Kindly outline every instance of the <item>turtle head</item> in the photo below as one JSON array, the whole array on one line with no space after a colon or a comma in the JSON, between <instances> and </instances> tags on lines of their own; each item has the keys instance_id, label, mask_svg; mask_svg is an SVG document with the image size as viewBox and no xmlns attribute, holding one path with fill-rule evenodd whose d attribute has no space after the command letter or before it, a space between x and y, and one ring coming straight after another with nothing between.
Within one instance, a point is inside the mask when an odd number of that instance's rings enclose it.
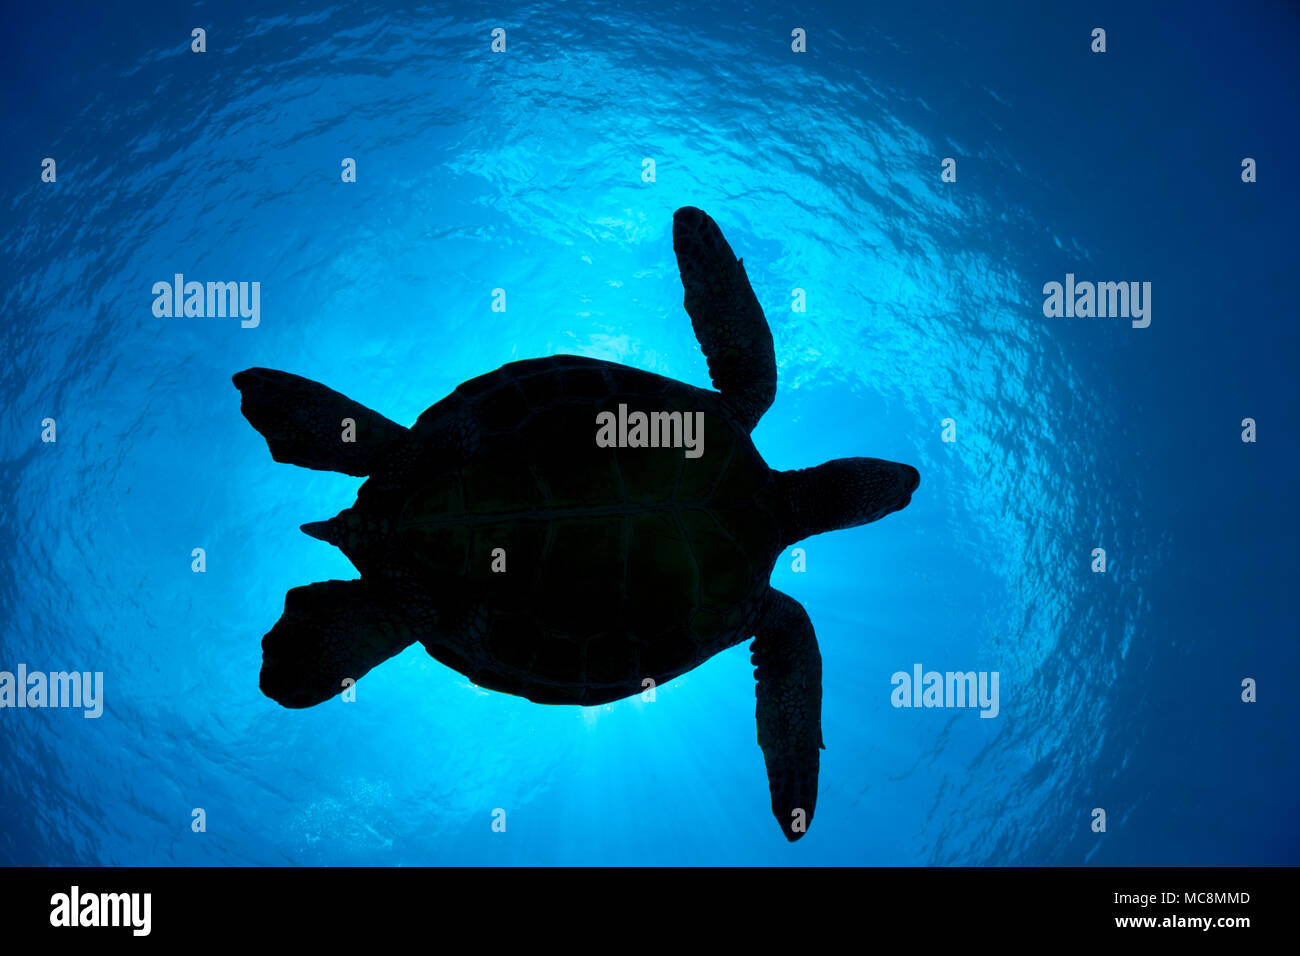
<instances>
[{"instance_id":1,"label":"turtle head","mask_svg":"<svg viewBox=\"0 0 1300 956\"><path fill-rule=\"evenodd\" d=\"M910 465L874 458L847 458L834 460L813 468L777 473L787 507L786 542L792 543L815 534L858 526L878 520L907 506L920 481L919 472Z\"/></svg>"}]
</instances>

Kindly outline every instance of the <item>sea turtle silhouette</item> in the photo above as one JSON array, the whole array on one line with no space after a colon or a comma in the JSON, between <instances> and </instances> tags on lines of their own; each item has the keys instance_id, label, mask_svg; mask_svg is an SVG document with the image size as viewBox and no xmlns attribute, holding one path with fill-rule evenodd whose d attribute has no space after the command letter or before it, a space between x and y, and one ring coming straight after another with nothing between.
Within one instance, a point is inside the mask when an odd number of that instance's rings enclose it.
<instances>
[{"instance_id":1,"label":"sea turtle silhouette","mask_svg":"<svg viewBox=\"0 0 1300 956\"><path fill-rule=\"evenodd\" d=\"M769 576L782 549L809 536L877 520L908 505L920 475L911 466L873 458L839 459L805 470L772 471L756 451L749 434L775 397L777 374L771 333L746 274L713 219L689 206L674 213L673 240L689 313L717 392L602 360L564 355L513 362L464 383L421 415L408 430L317 382L284 372L252 367L233 376L246 418L265 438L275 461L366 477L354 505L330 520L302 525L303 532L339 547L361 573L358 580L319 582L288 591L283 614L263 640L262 691L285 707L311 707L418 640L440 662L481 686L548 704L595 705L623 698L664 683L753 636L757 732L769 779L772 811L789 841L802 837L815 812L821 738L821 659L810 618L797 600L769 586ZM598 441L598 422L620 421L617 441ZM694 457L682 440L692 422L703 423ZM341 441L347 418L353 420L353 441Z\"/></svg>"}]
</instances>

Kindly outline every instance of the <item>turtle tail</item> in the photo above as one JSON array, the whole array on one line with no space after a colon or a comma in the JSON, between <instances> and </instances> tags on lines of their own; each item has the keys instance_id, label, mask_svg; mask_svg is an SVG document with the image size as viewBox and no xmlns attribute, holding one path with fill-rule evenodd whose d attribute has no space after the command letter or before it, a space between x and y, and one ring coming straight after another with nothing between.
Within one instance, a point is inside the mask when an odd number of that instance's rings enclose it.
<instances>
[{"instance_id":1,"label":"turtle tail","mask_svg":"<svg viewBox=\"0 0 1300 956\"><path fill-rule=\"evenodd\" d=\"M342 544L346 527L345 520L346 511L334 518L324 521L311 522L300 525L300 530L311 537L338 547Z\"/></svg>"},{"instance_id":2,"label":"turtle tail","mask_svg":"<svg viewBox=\"0 0 1300 956\"><path fill-rule=\"evenodd\" d=\"M251 368L234 375L232 381L241 393L241 411L257 431L263 435L274 460L317 470L334 471L356 476L367 476L401 444L409 440L410 431L374 411L315 381L281 371L262 368Z\"/></svg>"}]
</instances>

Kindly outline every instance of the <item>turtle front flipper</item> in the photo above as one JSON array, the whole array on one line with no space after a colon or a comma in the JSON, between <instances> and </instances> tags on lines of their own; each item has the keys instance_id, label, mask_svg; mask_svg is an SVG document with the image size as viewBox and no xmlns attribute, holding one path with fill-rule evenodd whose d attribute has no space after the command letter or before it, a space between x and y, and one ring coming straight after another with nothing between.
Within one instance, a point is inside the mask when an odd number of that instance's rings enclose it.
<instances>
[{"instance_id":1,"label":"turtle front flipper","mask_svg":"<svg viewBox=\"0 0 1300 956\"><path fill-rule=\"evenodd\" d=\"M241 412L264 437L274 460L317 470L334 471L356 476L366 476L399 443L409 438L408 430L372 410L317 382L286 372L262 368L251 368L234 375L232 381L241 393Z\"/></svg>"},{"instance_id":2,"label":"turtle front flipper","mask_svg":"<svg viewBox=\"0 0 1300 956\"><path fill-rule=\"evenodd\" d=\"M817 795L820 749L824 749L820 727L822 664L813 627L804 607L789 596L774 589L770 591L750 649L755 667L757 705L756 712L758 743L764 755L769 782L772 811L789 842L803 837L813 818Z\"/></svg>"},{"instance_id":3,"label":"turtle front flipper","mask_svg":"<svg viewBox=\"0 0 1300 956\"><path fill-rule=\"evenodd\" d=\"M409 620L400 613L401 602L363 580L333 580L290 589L286 594L284 614L262 640L263 660L259 685L264 694L287 708L311 707L337 695L377 665L401 652L415 640Z\"/></svg>"},{"instance_id":4,"label":"turtle front flipper","mask_svg":"<svg viewBox=\"0 0 1300 956\"><path fill-rule=\"evenodd\" d=\"M712 382L747 429L752 430L775 397L777 378L774 348L770 329L741 262L737 259L716 223L704 212L694 207L682 207L673 214L673 244L685 292L684 306L692 321L692 326L706 358Z\"/></svg>"}]
</instances>

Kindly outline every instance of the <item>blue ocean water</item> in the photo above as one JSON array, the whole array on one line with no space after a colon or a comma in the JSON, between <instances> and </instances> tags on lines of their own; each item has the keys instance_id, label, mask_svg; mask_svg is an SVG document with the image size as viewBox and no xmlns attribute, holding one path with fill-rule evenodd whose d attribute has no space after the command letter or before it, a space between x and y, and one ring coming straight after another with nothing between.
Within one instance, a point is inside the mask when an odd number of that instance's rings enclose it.
<instances>
[{"instance_id":1,"label":"blue ocean water","mask_svg":"<svg viewBox=\"0 0 1300 956\"><path fill-rule=\"evenodd\" d=\"M493 7L260 4L6 7L4 14L0 394L0 670L102 671L105 712L0 709L0 864L1296 864L1297 445L1294 187L1297 15L1290 6L1004 4L977 12L955 2L890 5L526 3ZM250 366L281 368L318 380L405 424L465 379L515 359L566 352L614 360L707 387L707 370L685 314L671 246L671 211L688 203L709 211L743 259L775 334L780 390L754 441L776 469L862 454L913 463L924 477L910 507L875 524L807 540L805 572L783 555L772 581L808 607L825 665L821 794L810 834L788 846L770 816L747 646L736 647L657 692L598 708L545 707L476 688L415 646L361 680L355 700L288 712L259 693L260 643L292 586L356 575L342 554L296 529L350 505L360 480L276 464L241 414L230 374ZM151 287L179 272L191 279L261 282L260 321L155 317ZM1042 285L1070 273L1082 280L1152 282L1151 320L1044 317ZM999 672L1000 712L892 707L892 673L928 669ZM1259 182L1241 182L1242 157L1257 159ZM191 28L207 29L207 52L190 52ZM1096 26L1107 29L1107 53L1088 50ZM943 158L957 159L957 182L940 181ZM357 182L341 182L342 158L357 160ZM1245 417L1257 420L1258 442L1240 441ZM1241 701L1243 679L1258 681L1258 702ZM806 29L807 53L791 51L792 29ZM40 181L43 158L57 160L56 182ZM492 311L492 289L507 289L507 312Z\"/></svg>"}]
</instances>

